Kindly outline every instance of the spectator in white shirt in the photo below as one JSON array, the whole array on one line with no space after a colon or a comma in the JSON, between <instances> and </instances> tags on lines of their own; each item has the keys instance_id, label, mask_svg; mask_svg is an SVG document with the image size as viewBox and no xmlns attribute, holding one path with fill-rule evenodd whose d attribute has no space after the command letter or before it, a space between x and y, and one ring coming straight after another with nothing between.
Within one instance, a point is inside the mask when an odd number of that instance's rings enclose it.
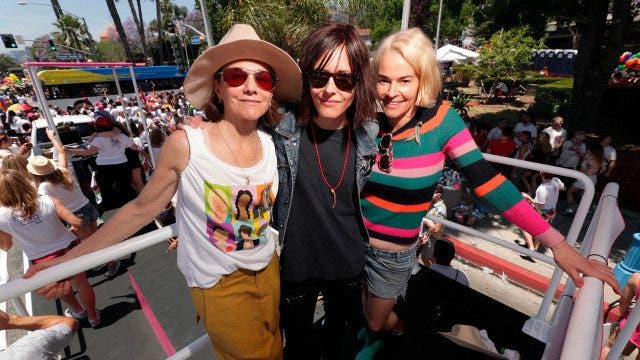
<instances>
[{"instance_id":1,"label":"spectator in white shirt","mask_svg":"<svg viewBox=\"0 0 640 360\"><path fill-rule=\"evenodd\" d=\"M536 143L538 135L537 131L537 127L535 125L531 120L531 115L528 111L521 114L521 121L516 124L514 129L515 135L514 141L516 142L516 146L519 147L521 144L519 137L520 133L524 131L529 131L531 134L531 143Z\"/></svg>"},{"instance_id":2,"label":"spectator in white shirt","mask_svg":"<svg viewBox=\"0 0 640 360\"><path fill-rule=\"evenodd\" d=\"M617 158L617 154L615 149L610 145L612 140L611 136L607 135L608 134L600 135L600 142L603 147L604 151L604 157L603 155L604 161L605 169L602 175L607 178L610 177L612 171L616 164Z\"/></svg>"},{"instance_id":3,"label":"spectator in white shirt","mask_svg":"<svg viewBox=\"0 0 640 360\"><path fill-rule=\"evenodd\" d=\"M490 141L494 140L499 139L502 137L502 130L508 125L506 119L501 119L497 125L493 128L492 128L487 136L486 143L487 144L477 144L479 145L483 145L483 148L486 148Z\"/></svg>"},{"instance_id":4,"label":"spectator in white shirt","mask_svg":"<svg viewBox=\"0 0 640 360\"><path fill-rule=\"evenodd\" d=\"M434 243L433 256L434 260L430 268L435 271L466 286L469 286L468 276L463 271L456 269L451 266L451 262L455 256L455 246L451 241L444 239L439 239Z\"/></svg>"},{"instance_id":5,"label":"spectator in white shirt","mask_svg":"<svg viewBox=\"0 0 640 360\"><path fill-rule=\"evenodd\" d=\"M567 131L562 127L564 119L559 115L554 117L552 125L544 129L543 132L549 134L549 140L554 152L553 156L559 156L561 151L561 147L567 137Z\"/></svg>"}]
</instances>

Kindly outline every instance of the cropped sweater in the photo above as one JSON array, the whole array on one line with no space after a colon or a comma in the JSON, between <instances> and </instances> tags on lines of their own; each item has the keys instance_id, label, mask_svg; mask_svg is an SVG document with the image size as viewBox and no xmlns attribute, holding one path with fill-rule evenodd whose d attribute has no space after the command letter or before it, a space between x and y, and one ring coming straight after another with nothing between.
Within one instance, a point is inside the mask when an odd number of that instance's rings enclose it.
<instances>
[{"instance_id":1,"label":"cropped sweater","mask_svg":"<svg viewBox=\"0 0 640 360\"><path fill-rule=\"evenodd\" d=\"M380 154L377 156L371 175L361 194L361 205L364 222L370 237L398 244L411 244L417 240L422 219L430 207L432 197L442 173L446 155L453 160L467 178L476 195L501 212L504 217L538 239L546 246L552 246L564 240L563 236L541 217L539 213L532 208L512 183L501 174L496 172L483 157L466 126L455 110L451 108L447 101L435 108L419 108L411 122L392 136L393 159L392 170L388 173L379 169ZM379 144L385 128L389 129L388 120L382 115L380 122L381 130L376 140Z\"/></svg>"}]
</instances>

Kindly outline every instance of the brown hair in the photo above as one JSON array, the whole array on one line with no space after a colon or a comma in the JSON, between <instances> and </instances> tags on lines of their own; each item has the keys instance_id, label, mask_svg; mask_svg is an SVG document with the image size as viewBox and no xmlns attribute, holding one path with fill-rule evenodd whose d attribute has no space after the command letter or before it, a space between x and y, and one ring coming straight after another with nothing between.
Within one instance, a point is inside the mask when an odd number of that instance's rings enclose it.
<instances>
[{"instance_id":1,"label":"brown hair","mask_svg":"<svg viewBox=\"0 0 640 360\"><path fill-rule=\"evenodd\" d=\"M165 140L165 136L162 130L158 128L152 128L149 133L149 137L150 145L155 148L160 148L164 142Z\"/></svg>"},{"instance_id":2,"label":"brown hair","mask_svg":"<svg viewBox=\"0 0 640 360\"><path fill-rule=\"evenodd\" d=\"M224 117L224 105L215 93L221 81L221 77L217 75L219 71L225 68L228 64L217 70L212 80L213 82L212 93L210 99L201 107L205 114L205 120L211 122L218 122ZM276 124L280 121L281 117L277 112L278 104L274 98L272 98L271 105L265 114L258 119L258 125L267 125L272 126ZM275 73L269 65L259 61L251 59L246 59L259 63L273 73Z\"/></svg>"},{"instance_id":3,"label":"brown hair","mask_svg":"<svg viewBox=\"0 0 640 360\"><path fill-rule=\"evenodd\" d=\"M20 212L23 218L31 218L36 212L38 204L38 195L36 190L33 186L30 181L17 171L9 169L0 170L0 202L3 206L11 208Z\"/></svg>"},{"instance_id":4,"label":"brown hair","mask_svg":"<svg viewBox=\"0 0 640 360\"><path fill-rule=\"evenodd\" d=\"M321 60L318 68L322 68L329 60L334 52L344 46L351 69L351 73L357 77L356 81L354 101L347 111L347 116L353 128L360 126L363 122L375 119L375 101L373 73L370 63L370 56L367 48L352 25L331 22L313 30L308 36L304 42L299 63L303 76L303 90L297 116L298 122L303 125L308 124L317 114L310 91L309 75L315 68L316 61Z\"/></svg>"},{"instance_id":5,"label":"brown hair","mask_svg":"<svg viewBox=\"0 0 640 360\"><path fill-rule=\"evenodd\" d=\"M73 190L75 186L74 180L72 178L69 172L65 169L55 169L54 171L48 174L44 175L40 175L32 174L33 177L38 184L45 182L47 182L53 185L61 185L69 191Z\"/></svg>"},{"instance_id":6,"label":"brown hair","mask_svg":"<svg viewBox=\"0 0 640 360\"><path fill-rule=\"evenodd\" d=\"M28 160L24 157L14 154L12 154L2 159L2 169L9 170L14 170L18 172L26 178L31 180L31 175L27 169Z\"/></svg>"}]
</instances>

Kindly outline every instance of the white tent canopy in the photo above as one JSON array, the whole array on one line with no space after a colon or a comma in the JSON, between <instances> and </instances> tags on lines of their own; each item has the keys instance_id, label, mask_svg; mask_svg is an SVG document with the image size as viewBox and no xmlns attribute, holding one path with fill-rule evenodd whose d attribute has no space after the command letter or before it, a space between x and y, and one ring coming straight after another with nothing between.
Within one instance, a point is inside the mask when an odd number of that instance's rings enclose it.
<instances>
[{"instance_id":1,"label":"white tent canopy","mask_svg":"<svg viewBox=\"0 0 640 360\"><path fill-rule=\"evenodd\" d=\"M437 48L436 58L439 63L447 62L462 63L467 63L474 62L480 55L476 52L455 46L456 45L447 44L438 49Z\"/></svg>"}]
</instances>

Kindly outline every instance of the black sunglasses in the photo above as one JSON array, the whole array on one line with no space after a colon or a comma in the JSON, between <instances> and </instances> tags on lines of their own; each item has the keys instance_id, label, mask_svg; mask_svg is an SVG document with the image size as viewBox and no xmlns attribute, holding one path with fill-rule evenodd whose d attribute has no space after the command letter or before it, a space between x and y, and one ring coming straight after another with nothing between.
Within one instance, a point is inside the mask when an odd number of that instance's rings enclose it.
<instances>
[{"instance_id":1,"label":"black sunglasses","mask_svg":"<svg viewBox=\"0 0 640 360\"><path fill-rule=\"evenodd\" d=\"M384 134L381 138L380 142L379 147L380 158L378 164L379 169L384 172L389 173L391 172L393 159L392 134Z\"/></svg>"},{"instance_id":2,"label":"black sunglasses","mask_svg":"<svg viewBox=\"0 0 640 360\"><path fill-rule=\"evenodd\" d=\"M313 88L322 88L326 86L330 78L334 78L334 83L337 88L342 91L349 92L353 90L356 84L358 77L350 73L342 73L344 72L333 73L323 70L313 70L308 76L310 83Z\"/></svg>"}]
</instances>

